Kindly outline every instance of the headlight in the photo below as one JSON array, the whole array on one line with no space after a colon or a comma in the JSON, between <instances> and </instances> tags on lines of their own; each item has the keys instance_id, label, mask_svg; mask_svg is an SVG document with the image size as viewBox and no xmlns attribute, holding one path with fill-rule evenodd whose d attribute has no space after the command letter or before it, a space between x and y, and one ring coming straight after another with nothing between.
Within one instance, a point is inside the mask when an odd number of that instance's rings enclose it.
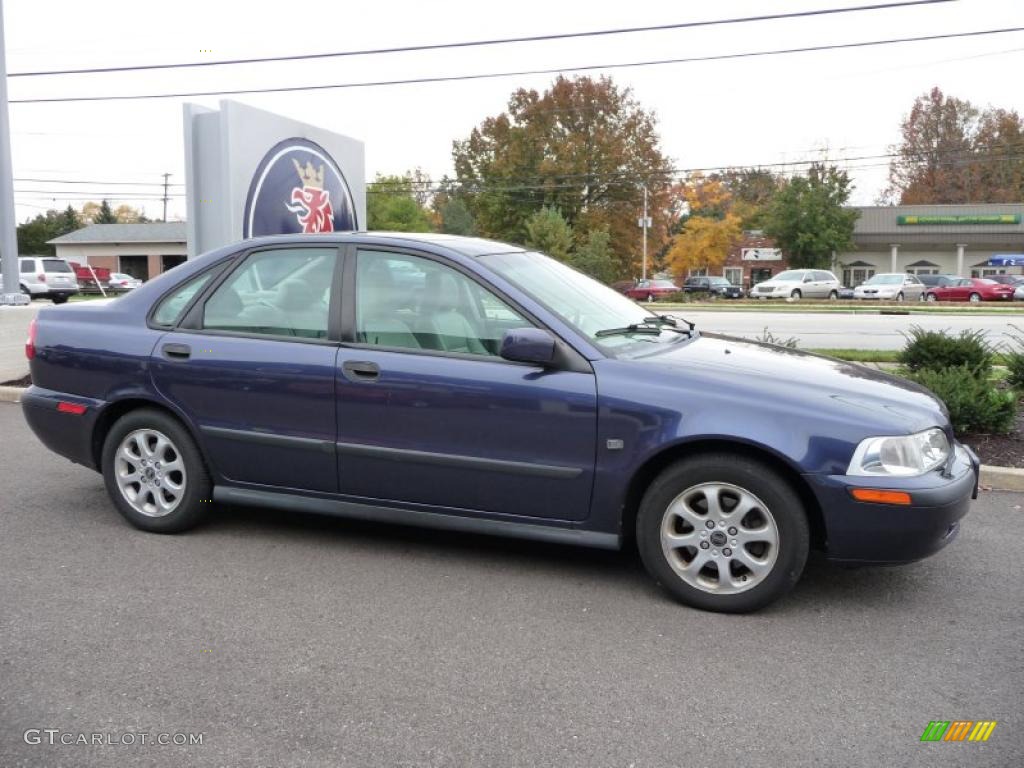
<instances>
[{"instance_id":1,"label":"headlight","mask_svg":"<svg viewBox=\"0 0 1024 768\"><path fill-rule=\"evenodd\" d=\"M887 436L867 438L858 445L847 471L847 476L912 476L924 474L944 464L950 455L950 444L945 434L940 428L933 428L922 432L906 436Z\"/></svg>"}]
</instances>

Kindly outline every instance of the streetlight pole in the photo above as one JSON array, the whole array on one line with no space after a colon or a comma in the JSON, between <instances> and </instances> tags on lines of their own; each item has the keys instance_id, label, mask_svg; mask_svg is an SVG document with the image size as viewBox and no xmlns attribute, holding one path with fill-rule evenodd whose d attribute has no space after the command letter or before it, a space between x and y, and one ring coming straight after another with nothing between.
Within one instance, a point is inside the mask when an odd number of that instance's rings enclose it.
<instances>
[{"instance_id":1,"label":"streetlight pole","mask_svg":"<svg viewBox=\"0 0 1024 768\"><path fill-rule=\"evenodd\" d=\"M645 181L641 185L643 192L643 216L638 220L638 224L642 229L642 279L646 280L647 272L647 232L651 222L648 213L648 189Z\"/></svg>"},{"instance_id":2,"label":"streetlight pole","mask_svg":"<svg viewBox=\"0 0 1024 768\"><path fill-rule=\"evenodd\" d=\"M10 141L10 130L8 108L7 81L3 17L3 1L0 0L0 273L3 277L4 293L0 297L0 304L19 304L28 303L28 298L20 294L13 183L13 171Z\"/></svg>"}]
</instances>

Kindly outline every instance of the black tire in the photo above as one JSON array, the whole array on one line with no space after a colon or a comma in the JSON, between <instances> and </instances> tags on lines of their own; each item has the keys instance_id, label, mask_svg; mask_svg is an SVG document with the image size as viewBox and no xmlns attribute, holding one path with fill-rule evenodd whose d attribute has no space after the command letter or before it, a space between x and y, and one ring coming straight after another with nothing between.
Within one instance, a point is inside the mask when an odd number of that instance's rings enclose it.
<instances>
[{"instance_id":1,"label":"black tire","mask_svg":"<svg viewBox=\"0 0 1024 768\"><path fill-rule=\"evenodd\" d=\"M981 295L977 293L971 293L968 300L972 303L980 303L982 299Z\"/></svg>"},{"instance_id":2,"label":"black tire","mask_svg":"<svg viewBox=\"0 0 1024 768\"><path fill-rule=\"evenodd\" d=\"M828 295L829 300L837 300L839 297L838 291L834 290L830 291L829 296Z\"/></svg>"},{"instance_id":3,"label":"black tire","mask_svg":"<svg viewBox=\"0 0 1024 768\"><path fill-rule=\"evenodd\" d=\"M56 295L51 297L52 303L57 305L62 304L68 301L68 297L63 295Z\"/></svg>"},{"instance_id":4,"label":"black tire","mask_svg":"<svg viewBox=\"0 0 1024 768\"><path fill-rule=\"evenodd\" d=\"M798 300L802 298L802 292L798 289L794 289L791 293L791 298L794 299Z\"/></svg>"},{"instance_id":5,"label":"black tire","mask_svg":"<svg viewBox=\"0 0 1024 768\"><path fill-rule=\"evenodd\" d=\"M155 409L143 408L126 413L111 428L104 442L101 465L108 494L118 511L137 528L156 533L176 533L192 528L201 521L211 506L212 483L199 450L186 428L170 415ZM185 478L183 496L175 509L165 515L156 517L146 515L136 510L123 495L115 475L115 455L124 438L136 430L155 430L169 438L184 464Z\"/></svg>"},{"instance_id":6,"label":"black tire","mask_svg":"<svg viewBox=\"0 0 1024 768\"><path fill-rule=\"evenodd\" d=\"M928 293L924 295L927 302L934 302L938 301L937 295L933 293Z\"/></svg>"},{"instance_id":7,"label":"black tire","mask_svg":"<svg viewBox=\"0 0 1024 768\"><path fill-rule=\"evenodd\" d=\"M905 297L903 292L899 292L897 296L896 297L896 301L899 302L903 302Z\"/></svg>"},{"instance_id":8,"label":"black tire","mask_svg":"<svg viewBox=\"0 0 1024 768\"><path fill-rule=\"evenodd\" d=\"M650 575L679 602L708 611L740 613L758 610L785 595L799 580L808 556L810 536L806 513L796 491L771 467L753 459L727 454L704 454L682 460L664 470L650 485L642 500L637 518L637 543L641 558ZM670 504L685 491L703 483L728 483L756 496L770 512L778 532L778 547L772 567L756 586L733 594L716 594L687 583L673 568L661 545L662 524Z\"/></svg>"}]
</instances>

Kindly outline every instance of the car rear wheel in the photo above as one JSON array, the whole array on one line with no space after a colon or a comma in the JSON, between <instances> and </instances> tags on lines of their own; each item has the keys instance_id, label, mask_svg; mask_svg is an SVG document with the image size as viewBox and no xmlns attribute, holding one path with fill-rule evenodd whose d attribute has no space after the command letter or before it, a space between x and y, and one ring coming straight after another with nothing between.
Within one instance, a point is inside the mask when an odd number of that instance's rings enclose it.
<instances>
[{"instance_id":1,"label":"car rear wheel","mask_svg":"<svg viewBox=\"0 0 1024 768\"><path fill-rule=\"evenodd\" d=\"M903 302L905 297L903 292L899 292L896 297L896 301L899 302Z\"/></svg>"},{"instance_id":2,"label":"car rear wheel","mask_svg":"<svg viewBox=\"0 0 1024 768\"><path fill-rule=\"evenodd\" d=\"M837 300L839 297L838 291L834 290L830 291L829 296L828 295L829 300Z\"/></svg>"},{"instance_id":3,"label":"car rear wheel","mask_svg":"<svg viewBox=\"0 0 1024 768\"><path fill-rule=\"evenodd\" d=\"M971 293L968 300L972 303L978 303L982 300L980 294L976 293Z\"/></svg>"},{"instance_id":4,"label":"car rear wheel","mask_svg":"<svg viewBox=\"0 0 1024 768\"><path fill-rule=\"evenodd\" d=\"M52 302L55 304L62 304L68 301L68 296L64 295L56 295L52 297Z\"/></svg>"},{"instance_id":5,"label":"car rear wheel","mask_svg":"<svg viewBox=\"0 0 1024 768\"><path fill-rule=\"evenodd\" d=\"M649 293L650 294L647 294L646 300L648 303L652 303L656 300L653 294Z\"/></svg>"},{"instance_id":6,"label":"car rear wheel","mask_svg":"<svg viewBox=\"0 0 1024 768\"><path fill-rule=\"evenodd\" d=\"M643 498L637 519L637 543L643 563L654 580L682 603L705 610L725 612L747 612L764 607L789 591L802 574L809 548L809 526L798 494L770 467L750 459L724 454L711 454L689 458L670 466L651 484Z\"/></svg>"},{"instance_id":7,"label":"car rear wheel","mask_svg":"<svg viewBox=\"0 0 1024 768\"><path fill-rule=\"evenodd\" d=\"M802 298L802 294L800 290L798 289L794 289L791 293L791 298L797 300L801 299Z\"/></svg>"},{"instance_id":8,"label":"car rear wheel","mask_svg":"<svg viewBox=\"0 0 1024 768\"><path fill-rule=\"evenodd\" d=\"M153 409L142 409L128 413L116 422L106 437L102 457L102 469L108 493L120 513L137 528L153 532L170 533L184 531L200 522L210 505L211 482L198 449L186 429L171 416Z\"/></svg>"}]
</instances>

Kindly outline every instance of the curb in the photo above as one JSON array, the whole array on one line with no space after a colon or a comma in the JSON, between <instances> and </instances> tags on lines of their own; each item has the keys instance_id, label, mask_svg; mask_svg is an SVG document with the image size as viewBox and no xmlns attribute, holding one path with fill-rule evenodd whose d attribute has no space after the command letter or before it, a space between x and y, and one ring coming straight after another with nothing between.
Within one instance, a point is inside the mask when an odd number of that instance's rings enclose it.
<instances>
[{"instance_id":1,"label":"curb","mask_svg":"<svg viewBox=\"0 0 1024 768\"><path fill-rule=\"evenodd\" d=\"M985 465L981 465L980 485L986 489L1024 492L1024 469ZM0 402L18 403L25 388L8 386L0 386Z\"/></svg>"},{"instance_id":2,"label":"curb","mask_svg":"<svg viewBox=\"0 0 1024 768\"><path fill-rule=\"evenodd\" d=\"M1024 491L1024 469L985 465L981 465L980 483L982 487L994 490L1013 491Z\"/></svg>"},{"instance_id":3,"label":"curb","mask_svg":"<svg viewBox=\"0 0 1024 768\"><path fill-rule=\"evenodd\" d=\"M16 403L20 402L21 395L25 390L26 388L9 386L0 386L0 402L5 402Z\"/></svg>"}]
</instances>

